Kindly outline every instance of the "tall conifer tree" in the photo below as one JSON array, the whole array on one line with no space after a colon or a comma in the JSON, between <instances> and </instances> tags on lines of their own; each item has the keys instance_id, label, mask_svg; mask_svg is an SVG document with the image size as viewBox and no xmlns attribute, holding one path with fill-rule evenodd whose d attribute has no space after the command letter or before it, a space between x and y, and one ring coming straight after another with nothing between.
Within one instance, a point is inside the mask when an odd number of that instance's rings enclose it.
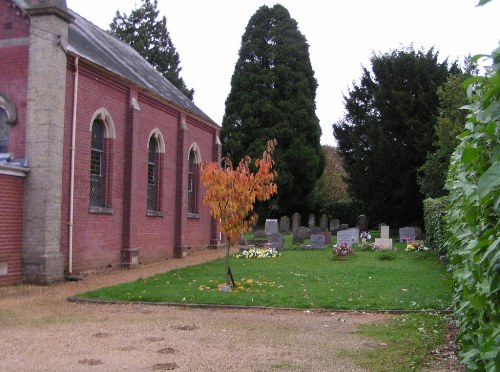
<instances>
[{"instance_id":1,"label":"tall conifer tree","mask_svg":"<svg viewBox=\"0 0 500 372\"><path fill-rule=\"evenodd\" d=\"M364 67L359 85L354 85L345 98L346 115L332 127L344 160L344 165L348 176L349 190L354 198L362 201L373 222L384 222L397 226L416 224L422 225L422 204L423 198L417 184L417 169L423 164L435 138L435 127L438 114L439 101L437 93L438 87L446 82L448 72L447 61L439 63L433 49L426 52L409 48L371 57L372 73Z\"/></svg>"},{"instance_id":2,"label":"tall conifer tree","mask_svg":"<svg viewBox=\"0 0 500 372\"><path fill-rule=\"evenodd\" d=\"M300 32L296 21L290 17L288 10L279 4L271 7L261 6L251 18L243 35L239 56L231 82L231 90L227 99L221 134L223 153L234 159L239 159L248 154L253 158L257 157L268 140L275 138L278 142L275 155L278 188L277 205L280 213L289 213L307 209L306 198L323 172L325 161L325 157L320 144L321 131L315 111L315 100L317 84L310 60L307 40Z\"/></svg>"},{"instance_id":3,"label":"tall conifer tree","mask_svg":"<svg viewBox=\"0 0 500 372\"><path fill-rule=\"evenodd\" d=\"M142 0L142 5L131 12L130 15L117 11L115 16L110 26L110 34L129 44L166 78L190 99L193 100L194 90L186 87L184 80L180 76L181 69L179 55L176 50L167 29L165 16L158 20L159 12L157 9L157 0Z\"/></svg>"}]
</instances>

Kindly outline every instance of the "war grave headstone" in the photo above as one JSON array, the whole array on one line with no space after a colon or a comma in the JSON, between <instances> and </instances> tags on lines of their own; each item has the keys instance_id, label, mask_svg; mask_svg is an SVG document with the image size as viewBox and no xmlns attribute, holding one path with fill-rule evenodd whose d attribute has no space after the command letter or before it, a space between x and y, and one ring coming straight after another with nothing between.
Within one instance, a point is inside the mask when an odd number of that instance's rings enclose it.
<instances>
[{"instance_id":1,"label":"war grave headstone","mask_svg":"<svg viewBox=\"0 0 500 372\"><path fill-rule=\"evenodd\" d=\"M380 237L383 239L389 239L389 233L390 229L389 226L385 225L381 226L380 227Z\"/></svg>"},{"instance_id":2,"label":"war grave headstone","mask_svg":"<svg viewBox=\"0 0 500 372\"><path fill-rule=\"evenodd\" d=\"M290 231L290 218L287 216L282 216L280 219L280 225L279 223L280 232L285 233L289 233Z\"/></svg>"},{"instance_id":3,"label":"war grave headstone","mask_svg":"<svg viewBox=\"0 0 500 372\"><path fill-rule=\"evenodd\" d=\"M313 249L321 249L325 247L325 236L322 234L312 234L311 237L311 245Z\"/></svg>"},{"instance_id":4,"label":"war grave headstone","mask_svg":"<svg viewBox=\"0 0 500 372\"><path fill-rule=\"evenodd\" d=\"M399 229L399 238L400 242L404 241L409 242L407 241L412 241L416 239L416 232L415 227L404 227Z\"/></svg>"},{"instance_id":5,"label":"war grave headstone","mask_svg":"<svg viewBox=\"0 0 500 372\"><path fill-rule=\"evenodd\" d=\"M278 231L278 220L276 219L266 219L265 224L265 232L267 235L277 233Z\"/></svg>"},{"instance_id":6,"label":"war grave headstone","mask_svg":"<svg viewBox=\"0 0 500 372\"><path fill-rule=\"evenodd\" d=\"M301 225L301 217L299 213L295 212L292 216L292 231L300 227Z\"/></svg>"},{"instance_id":7,"label":"war grave headstone","mask_svg":"<svg viewBox=\"0 0 500 372\"><path fill-rule=\"evenodd\" d=\"M308 226L310 227L315 226L315 216L314 214L310 214L308 218Z\"/></svg>"},{"instance_id":8,"label":"war grave headstone","mask_svg":"<svg viewBox=\"0 0 500 372\"><path fill-rule=\"evenodd\" d=\"M337 232L337 245L341 245L342 243L346 243L348 247L352 247L353 243L353 236L351 232L347 230L342 230Z\"/></svg>"},{"instance_id":9,"label":"war grave headstone","mask_svg":"<svg viewBox=\"0 0 500 372\"><path fill-rule=\"evenodd\" d=\"M369 226L369 221L367 216L365 215L359 215L357 218L357 224L356 224L360 231L367 231Z\"/></svg>"},{"instance_id":10,"label":"war grave headstone","mask_svg":"<svg viewBox=\"0 0 500 372\"><path fill-rule=\"evenodd\" d=\"M340 223L339 219L334 219L330 220L330 231L332 232L336 232L340 227Z\"/></svg>"},{"instance_id":11,"label":"war grave headstone","mask_svg":"<svg viewBox=\"0 0 500 372\"><path fill-rule=\"evenodd\" d=\"M274 234L270 234L268 238L268 241L271 246L272 247L278 249L283 249L284 247L284 242L283 235L279 233L272 233Z\"/></svg>"},{"instance_id":12,"label":"war grave headstone","mask_svg":"<svg viewBox=\"0 0 500 372\"><path fill-rule=\"evenodd\" d=\"M329 221L327 216L325 215L327 214L322 214L320 218L320 226L319 226L321 231L326 231L328 228L328 221Z\"/></svg>"}]
</instances>

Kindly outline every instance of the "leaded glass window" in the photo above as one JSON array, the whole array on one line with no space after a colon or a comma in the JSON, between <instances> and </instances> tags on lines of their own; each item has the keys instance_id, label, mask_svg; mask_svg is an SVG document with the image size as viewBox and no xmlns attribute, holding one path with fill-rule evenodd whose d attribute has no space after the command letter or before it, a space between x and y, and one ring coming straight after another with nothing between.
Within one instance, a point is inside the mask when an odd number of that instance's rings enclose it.
<instances>
[{"instance_id":1,"label":"leaded glass window","mask_svg":"<svg viewBox=\"0 0 500 372\"><path fill-rule=\"evenodd\" d=\"M8 151L8 142L9 126L7 122L8 120L7 112L1 106L0 108L0 153L7 153Z\"/></svg>"},{"instance_id":2,"label":"leaded glass window","mask_svg":"<svg viewBox=\"0 0 500 372\"><path fill-rule=\"evenodd\" d=\"M188 213L197 213L196 196L196 155L194 151L195 150L191 150L189 156L188 179Z\"/></svg>"},{"instance_id":3,"label":"leaded glass window","mask_svg":"<svg viewBox=\"0 0 500 372\"><path fill-rule=\"evenodd\" d=\"M149 142L148 161L148 182L147 205L147 209L153 211L158 211L157 194L158 181L157 178L157 143L155 139L151 138Z\"/></svg>"},{"instance_id":4,"label":"leaded glass window","mask_svg":"<svg viewBox=\"0 0 500 372\"><path fill-rule=\"evenodd\" d=\"M105 171L104 150L104 126L102 122L98 120L94 120L92 127L91 161L90 168L90 205L92 206L105 207L104 182Z\"/></svg>"}]
</instances>

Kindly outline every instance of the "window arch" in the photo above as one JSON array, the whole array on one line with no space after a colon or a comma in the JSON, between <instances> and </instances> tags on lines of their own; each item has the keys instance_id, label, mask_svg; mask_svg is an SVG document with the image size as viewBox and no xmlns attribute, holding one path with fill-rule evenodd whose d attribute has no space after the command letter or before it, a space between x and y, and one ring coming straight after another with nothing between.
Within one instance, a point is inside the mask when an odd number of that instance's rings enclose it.
<instances>
[{"instance_id":1,"label":"window arch","mask_svg":"<svg viewBox=\"0 0 500 372\"><path fill-rule=\"evenodd\" d=\"M112 167L112 141L115 137L115 130L113 121L109 113L106 109L102 108L97 111L93 115L90 128L91 136L90 176L90 188L89 203L91 212L96 212L111 213L112 189L111 181Z\"/></svg>"},{"instance_id":2,"label":"window arch","mask_svg":"<svg viewBox=\"0 0 500 372\"><path fill-rule=\"evenodd\" d=\"M10 127L14 126L17 120L17 115L14 103L11 98L7 95L0 93L0 153L8 153L9 131Z\"/></svg>"},{"instance_id":3,"label":"window arch","mask_svg":"<svg viewBox=\"0 0 500 372\"><path fill-rule=\"evenodd\" d=\"M156 128L150 133L147 149L148 149L147 166L148 171L147 182L147 211L149 215L161 215L162 195L162 167L163 155L165 148L163 138L160 131Z\"/></svg>"},{"instance_id":4,"label":"window arch","mask_svg":"<svg viewBox=\"0 0 500 372\"><path fill-rule=\"evenodd\" d=\"M199 165L201 161L200 151L196 143L191 146L189 153L188 160L188 215L194 217L198 215L198 195L199 173Z\"/></svg>"}]
</instances>

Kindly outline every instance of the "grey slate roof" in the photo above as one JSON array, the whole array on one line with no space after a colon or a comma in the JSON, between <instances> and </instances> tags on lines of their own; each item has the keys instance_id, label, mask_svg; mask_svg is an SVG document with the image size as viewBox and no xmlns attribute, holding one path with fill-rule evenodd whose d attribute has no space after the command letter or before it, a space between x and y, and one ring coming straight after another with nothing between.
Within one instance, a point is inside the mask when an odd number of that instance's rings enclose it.
<instances>
[{"instance_id":1,"label":"grey slate roof","mask_svg":"<svg viewBox=\"0 0 500 372\"><path fill-rule=\"evenodd\" d=\"M181 107L187 111L212 124L218 126L214 121L165 78L138 53L132 47L112 36L72 10L68 9L69 14L75 18L74 22L70 24L68 38L68 50L73 53L152 92ZM13 0L16 5L23 9L29 7L30 0Z\"/></svg>"}]
</instances>

